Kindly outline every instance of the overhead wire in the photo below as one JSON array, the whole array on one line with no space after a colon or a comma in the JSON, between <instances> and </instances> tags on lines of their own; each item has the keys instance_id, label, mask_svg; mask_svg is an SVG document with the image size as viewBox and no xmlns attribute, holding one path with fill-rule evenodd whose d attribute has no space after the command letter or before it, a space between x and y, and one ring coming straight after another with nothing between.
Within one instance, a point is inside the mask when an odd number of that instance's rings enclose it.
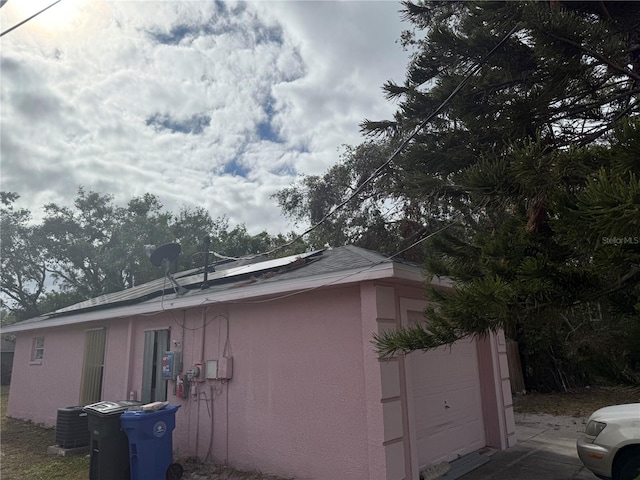
<instances>
[{"instance_id":1,"label":"overhead wire","mask_svg":"<svg viewBox=\"0 0 640 480\"><path fill-rule=\"evenodd\" d=\"M516 32L521 24L517 23L480 61L468 69L467 73L463 79L437 108L415 127L411 134L399 145L391 156L381 165L363 182L353 192L349 197L331 210L318 222L290 241L265 252L245 257L228 257L212 252L220 258L239 260L253 259L259 256L266 256L291 245L317 228L340 209L353 199L363 190L365 186L376 178L402 151L408 144L457 94L498 49ZM339 278L325 284L263 300L236 302L232 301L226 303L247 304L264 303L289 297L327 286L355 275L362 273L399 255L440 233L454 225L454 220L445 226L424 236L407 247L386 258L385 260ZM205 297L202 303L222 303ZM203 327L189 328L180 324L174 317L174 321L182 327L191 330L197 330Z\"/></svg>"},{"instance_id":2,"label":"overhead wire","mask_svg":"<svg viewBox=\"0 0 640 480\"><path fill-rule=\"evenodd\" d=\"M405 252L413 248L423 242L445 230L453 226L454 224L452 220L450 223L443 227L421 238L407 247L403 249L388 257L390 259L400 255Z\"/></svg>"},{"instance_id":3,"label":"overhead wire","mask_svg":"<svg viewBox=\"0 0 640 480\"><path fill-rule=\"evenodd\" d=\"M381 260L370 265L348 273L325 283L311 287L294 291L284 294L258 300L250 300L236 301L232 300L226 301L215 300L207 296L201 301L199 305L208 305L207 310L212 306L216 304L238 304L247 305L268 303L288 298L326 287L343 281L349 278L365 272L385 263L431 238L452 227L456 224L456 219L452 219L444 226L432 232L426 234L408 246ZM229 343L229 319L227 315L220 313L210 319L205 326L211 323L215 319L221 317L225 319L227 324L227 337L223 351L227 352L227 343ZM204 326L193 327L186 327L186 323L182 324L178 322L172 310L165 310L171 313L176 324L184 329L193 331L202 329ZM481 209L478 206L475 210Z\"/></svg>"},{"instance_id":4,"label":"overhead wire","mask_svg":"<svg viewBox=\"0 0 640 480\"><path fill-rule=\"evenodd\" d=\"M172 315L174 323L178 326L186 330L193 331L201 330L205 328L219 318L224 318L228 323L228 316L222 313L218 313L210 317L204 324L197 327L187 327L185 322L184 324L179 321L178 320L173 312L173 309L163 309L163 311L168 311ZM201 304L207 303L205 298ZM205 311L205 315L207 314L208 306ZM217 303L223 303L221 302L214 302Z\"/></svg>"},{"instance_id":5,"label":"overhead wire","mask_svg":"<svg viewBox=\"0 0 640 480\"><path fill-rule=\"evenodd\" d=\"M288 242L262 253L242 258L250 259L262 255L269 255L292 245L319 227L338 211L355 198L365 187L379 176L384 169L388 167L393 160L398 156L415 137L435 116L441 112L444 108L458 93L482 67L489 59L520 27L520 22L516 24L480 61L469 68L464 78L442 102L423 120L417 125L408 137L404 139L388 159L382 164L350 194L347 198L337 205L322 218L303 232Z\"/></svg>"},{"instance_id":6,"label":"overhead wire","mask_svg":"<svg viewBox=\"0 0 640 480\"><path fill-rule=\"evenodd\" d=\"M339 210L352 200L370 183L379 176L384 169L402 152L413 138L450 102L488 60L515 32L520 24L516 24L481 60L470 68L463 79L439 106L432 111L428 116L417 125L408 137L404 139L388 159L382 164L345 199L326 214L320 220L290 241L264 252L248 257L234 257L226 256L213 252L217 258L232 260L251 259L261 256L269 255L290 246L318 228ZM5 31L0 33L0 37L16 29L63 0L56 0L45 8ZM404 249L387 258L393 258L412 248L453 225L453 222L448 225L420 239ZM174 322L184 328L190 329L179 323L174 317ZM164 294L162 300L162 308L164 311ZM210 321L218 317L214 316Z\"/></svg>"},{"instance_id":7,"label":"overhead wire","mask_svg":"<svg viewBox=\"0 0 640 480\"><path fill-rule=\"evenodd\" d=\"M0 37L1 37L7 34L28 22L45 11L52 7L58 3L63 0L57 0L53 2L53 3L34 14L10 28L0 33Z\"/></svg>"},{"instance_id":8,"label":"overhead wire","mask_svg":"<svg viewBox=\"0 0 640 480\"><path fill-rule=\"evenodd\" d=\"M296 238L285 244L271 250L261 255L267 255L291 245L317 228L339 209L353 199L365 186L376 178L397 156L427 123L444 108L449 101L461 90L471 77L488 59L517 29L517 24L485 57L482 62L476 65L444 101L424 120L416 127L412 133L395 151L384 164L379 167L346 199L328 213L318 222ZM451 222L439 229L424 236L407 247L380 261L318 286L296 291L283 295L255 301L231 302L226 303L234 303L253 304L270 302L297 295L328 286L364 272L384 263L431 238L454 225L454 219ZM190 328L178 322L170 309L174 321L184 329L197 330L204 327L215 319L221 317L226 318L226 337L223 349L223 355L227 354L227 349L231 350L229 339L229 319L227 315L221 314L215 315L201 327L195 328ZM229 390L227 387L225 404L226 414L226 431L225 464L228 463L229 435L228 420ZM207 458L211 453L213 438L213 422L214 399L212 390L211 399L212 405L210 414L212 426L207 454ZM222 303L206 297L202 302ZM198 432L196 428L196 452L198 447ZM161 304L164 311L164 293ZM217 255L221 258L229 259L234 258ZM205 401L208 411L209 407L205 394ZM189 417L192 412L189 408ZM199 421L195 427L199 427Z\"/></svg>"},{"instance_id":9,"label":"overhead wire","mask_svg":"<svg viewBox=\"0 0 640 480\"><path fill-rule=\"evenodd\" d=\"M438 234L454 225L453 221L447 225L426 235L412 244L408 247L397 252L392 255L370 265L359 269L322 284L276 296L258 300L232 301L222 301L214 300L208 297L203 301L212 304L221 303L246 305L267 303L280 300L323 288L343 281L349 278L360 274L385 263L409 249L414 247Z\"/></svg>"}]
</instances>

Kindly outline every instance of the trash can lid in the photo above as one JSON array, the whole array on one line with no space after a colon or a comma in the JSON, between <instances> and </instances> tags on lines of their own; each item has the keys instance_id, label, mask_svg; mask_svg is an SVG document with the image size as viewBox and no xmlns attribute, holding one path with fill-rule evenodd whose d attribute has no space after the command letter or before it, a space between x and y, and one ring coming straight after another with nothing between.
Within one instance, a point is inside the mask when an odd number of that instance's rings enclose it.
<instances>
[{"instance_id":1,"label":"trash can lid","mask_svg":"<svg viewBox=\"0 0 640 480\"><path fill-rule=\"evenodd\" d=\"M175 415L175 413L181 405L173 405L169 404L158 410L144 410L140 408L132 409L123 413L120 418L122 422L130 421L136 421L163 416L171 415Z\"/></svg>"},{"instance_id":2,"label":"trash can lid","mask_svg":"<svg viewBox=\"0 0 640 480\"><path fill-rule=\"evenodd\" d=\"M120 414L128 410L132 407L138 407L142 402L130 401L125 401L116 402L104 401L85 406L83 410L89 413L105 416Z\"/></svg>"}]
</instances>

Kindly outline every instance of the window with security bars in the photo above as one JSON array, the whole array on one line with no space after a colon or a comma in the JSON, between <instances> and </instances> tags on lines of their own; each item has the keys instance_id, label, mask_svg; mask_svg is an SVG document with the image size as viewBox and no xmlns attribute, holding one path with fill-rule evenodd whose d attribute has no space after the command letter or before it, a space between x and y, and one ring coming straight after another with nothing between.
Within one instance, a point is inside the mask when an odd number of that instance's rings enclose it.
<instances>
[{"instance_id":1,"label":"window with security bars","mask_svg":"<svg viewBox=\"0 0 640 480\"><path fill-rule=\"evenodd\" d=\"M38 362L38 363L42 361L44 357L44 337L35 337L33 339L31 355L31 361L34 362Z\"/></svg>"},{"instance_id":2,"label":"window with security bars","mask_svg":"<svg viewBox=\"0 0 640 480\"><path fill-rule=\"evenodd\" d=\"M80 395L80 405L87 405L101 401L104 366L106 335L106 329L101 328L87 331L85 339L84 359Z\"/></svg>"}]
</instances>

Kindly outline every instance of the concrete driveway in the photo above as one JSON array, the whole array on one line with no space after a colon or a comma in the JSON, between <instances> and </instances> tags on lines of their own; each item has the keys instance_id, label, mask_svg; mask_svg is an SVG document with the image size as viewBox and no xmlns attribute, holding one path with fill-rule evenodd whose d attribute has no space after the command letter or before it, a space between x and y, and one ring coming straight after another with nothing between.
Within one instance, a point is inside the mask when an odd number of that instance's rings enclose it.
<instances>
[{"instance_id":1,"label":"concrete driveway","mask_svg":"<svg viewBox=\"0 0 640 480\"><path fill-rule=\"evenodd\" d=\"M510 449L493 454L489 462L475 470L461 477L460 480L598 480L595 476L583 466L577 455L575 444L577 439L584 430L586 418L561 417L546 415L516 414L516 428L518 444Z\"/></svg>"}]
</instances>

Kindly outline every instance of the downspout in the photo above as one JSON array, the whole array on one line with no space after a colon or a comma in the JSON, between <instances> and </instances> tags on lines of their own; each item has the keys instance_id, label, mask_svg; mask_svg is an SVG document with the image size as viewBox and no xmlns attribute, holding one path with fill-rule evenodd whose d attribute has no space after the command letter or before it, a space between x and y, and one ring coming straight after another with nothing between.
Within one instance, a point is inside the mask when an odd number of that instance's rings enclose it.
<instances>
[{"instance_id":1,"label":"downspout","mask_svg":"<svg viewBox=\"0 0 640 480\"><path fill-rule=\"evenodd\" d=\"M200 355L199 359L195 360L200 363L200 368L203 369L205 364L204 357L205 339L206 325L206 317L207 309L204 307L202 317L202 336ZM197 458L199 454L199 437L200 415L200 394L199 390L196 390L196 395L195 399L197 403L196 416L196 439L195 452ZM204 375L204 372L200 372L200 375ZM196 385L196 389L198 388Z\"/></svg>"},{"instance_id":2,"label":"downspout","mask_svg":"<svg viewBox=\"0 0 640 480\"><path fill-rule=\"evenodd\" d=\"M201 346L200 357L199 361L203 366L204 368L205 360L204 356L205 350L205 344L206 328L207 324L206 321L206 317L207 309L205 308L203 312L202 321L202 333L201 338L202 336Z\"/></svg>"},{"instance_id":3,"label":"downspout","mask_svg":"<svg viewBox=\"0 0 640 480\"><path fill-rule=\"evenodd\" d=\"M127 332L127 338L125 358L126 371L125 380L125 394L123 398L127 398L130 400L134 400L136 399L131 397L136 397L135 392L131 388L131 371L133 367L131 361L132 363L132 355L133 333L133 318L130 317L129 320Z\"/></svg>"},{"instance_id":4,"label":"downspout","mask_svg":"<svg viewBox=\"0 0 640 480\"><path fill-rule=\"evenodd\" d=\"M204 273L203 282L201 286L201 291L209 288L208 280L209 258L209 253L211 241L210 236L206 235L203 239L203 245L205 256L204 269ZM203 312L202 325L202 338L200 356L199 361L202 368L204 368L205 362L204 351L205 347L206 325L206 318L207 308L204 308Z\"/></svg>"},{"instance_id":5,"label":"downspout","mask_svg":"<svg viewBox=\"0 0 640 480\"><path fill-rule=\"evenodd\" d=\"M182 372L184 368L184 361L183 357L184 347L185 334L186 320L186 310L183 310L183 319L181 327L182 332L181 333L180 354L180 371Z\"/></svg>"}]
</instances>

